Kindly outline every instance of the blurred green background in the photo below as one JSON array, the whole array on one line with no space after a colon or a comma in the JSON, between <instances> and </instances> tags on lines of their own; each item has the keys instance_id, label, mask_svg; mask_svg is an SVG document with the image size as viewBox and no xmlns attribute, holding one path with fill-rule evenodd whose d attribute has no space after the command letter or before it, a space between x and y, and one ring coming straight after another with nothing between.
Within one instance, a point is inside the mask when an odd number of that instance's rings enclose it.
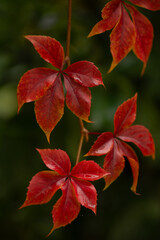
<instances>
[{"instance_id":1,"label":"blurred green background","mask_svg":"<svg viewBox=\"0 0 160 240\"><path fill-rule=\"evenodd\" d=\"M112 73L106 75L112 60L109 48L109 32L87 39L88 34L95 23L100 20L100 12L106 2L105 0L75 0L73 4L71 51L71 62L82 60L88 60L94 62L101 70L106 89L100 86L92 89L92 98L91 119L94 123L84 125L91 131L96 131L100 132L113 130L113 119L116 108L125 100L131 97L138 91L138 101L137 118L135 123L144 125L151 131L156 145L156 158L154 162L150 157L143 157L139 150L135 147L140 163L140 172L138 190L142 195L137 197L129 190L132 183L131 171L127 161L124 173L103 193L104 181L95 182L98 194L98 200L97 217L89 210L82 207L79 217L71 224L54 232L48 239L63 240L76 240L100 239L109 240L141 240L160 239L160 119L160 12L153 12L142 9L141 10L153 23L155 34L152 50L144 76L140 77L142 63L131 53L120 63ZM48 35L57 39L65 48L67 19L67 0L13 0L0 0L0 233L1 239L7 240L11 239L20 240L43 240L52 227L52 220L51 213L53 205L62 192L57 193L49 204L38 206L32 206L18 211L25 199L27 187L33 175L42 170L46 169L35 148L60 148L67 151L74 165L79 138L79 124L77 118L65 107L65 114L51 135L51 144L49 145L44 134L36 122L32 103L24 105L18 116L17 111L16 89L20 78L27 70L37 67L48 66L38 55L31 44L23 37L28 34ZM96 136L91 136L89 142L83 146L83 155L87 152L95 140ZM103 158L94 158L98 163L102 164Z\"/></svg>"}]
</instances>

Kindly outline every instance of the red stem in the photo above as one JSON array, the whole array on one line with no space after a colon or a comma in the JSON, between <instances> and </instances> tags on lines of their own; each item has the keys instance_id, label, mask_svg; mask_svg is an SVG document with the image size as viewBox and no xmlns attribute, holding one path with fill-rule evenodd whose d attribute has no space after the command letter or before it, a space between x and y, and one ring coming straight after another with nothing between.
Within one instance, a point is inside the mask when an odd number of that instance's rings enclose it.
<instances>
[{"instance_id":1,"label":"red stem","mask_svg":"<svg viewBox=\"0 0 160 240\"><path fill-rule=\"evenodd\" d=\"M68 67L70 64L70 48L71 32L71 24L72 8L72 0L68 0L68 18L67 33L66 48L65 61L65 65L66 63ZM87 141L88 139L88 130L84 128L84 126L83 121L79 118L81 132L79 144L78 151L77 150L76 165L79 162L81 151L83 143L83 142L85 136Z\"/></svg>"},{"instance_id":2,"label":"red stem","mask_svg":"<svg viewBox=\"0 0 160 240\"><path fill-rule=\"evenodd\" d=\"M77 153L76 164L79 162L81 151L83 143L84 137L86 137L86 141L88 141L88 131L84 126L82 119L79 118L80 125L81 133L79 144L79 145Z\"/></svg>"},{"instance_id":3,"label":"red stem","mask_svg":"<svg viewBox=\"0 0 160 240\"><path fill-rule=\"evenodd\" d=\"M66 52L65 61L68 66L70 65L70 58L69 54L70 52L70 48L71 32L71 24L72 8L72 0L68 0L68 18L67 33L66 48Z\"/></svg>"}]
</instances>

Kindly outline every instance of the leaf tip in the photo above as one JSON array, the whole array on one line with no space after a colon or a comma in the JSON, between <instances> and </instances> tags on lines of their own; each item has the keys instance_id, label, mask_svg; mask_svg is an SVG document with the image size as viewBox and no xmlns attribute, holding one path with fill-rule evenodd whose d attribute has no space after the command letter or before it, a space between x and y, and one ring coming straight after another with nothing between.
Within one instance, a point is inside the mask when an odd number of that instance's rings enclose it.
<instances>
[{"instance_id":1,"label":"leaf tip","mask_svg":"<svg viewBox=\"0 0 160 240\"><path fill-rule=\"evenodd\" d=\"M155 160L155 152L154 152L151 157L152 157L153 160Z\"/></svg>"},{"instance_id":2,"label":"leaf tip","mask_svg":"<svg viewBox=\"0 0 160 240\"><path fill-rule=\"evenodd\" d=\"M48 142L50 145L50 136L51 132L49 131L50 132L46 131L45 134Z\"/></svg>"},{"instance_id":3,"label":"leaf tip","mask_svg":"<svg viewBox=\"0 0 160 240\"><path fill-rule=\"evenodd\" d=\"M17 113L18 114L19 114L21 107L18 106Z\"/></svg>"},{"instance_id":4,"label":"leaf tip","mask_svg":"<svg viewBox=\"0 0 160 240\"><path fill-rule=\"evenodd\" d=\"M131 187L131 190L135 195L140 196L141 196L141 194L137 192L136 193L136 188L135 187Z\"/></svg>"},{"instance_id":5,"label":"leaf tip","mask_svg":"<svg viewBox=\"0 0 160 240\"><path fill-rule=\"evenodd\" d=\"M49 237L55 229L54 226L53 227L50 232L45 236L48 237Z\"/></svg>"},{"instance_id":6,"label":"leaf tip","mask_svg":"<svg viewBox=\"0 0 160 240\"><path fill-rule=\"evenodd\" d=\"M109 73L117 66L117 65L118 64L113 61L108 71L106 72Z\"/></svg>"},{"instance_id":7,"label":"leaf tip","mask_svg":"<svg viewBox=\"0 0 160 240\"><path fill-rule=\"evenodd\" d=\"M84 157L88 157L89 155L88 154L89 152L85 154Z\"/></svg>"},{"instance_id":8,"label":"leaf tip","mask_svg":"<svg viewBox=\"0 0 160 240\"><path fill-rule=\"evenodd\" d=\"M89 38L93 36L94 35L92 29L91 31L88 35L87 38Z\"/></svg>"},{"instance_id":9,"label":"leaf tip","mask_svg":"<svg viewBox=\"0 0 160 240\"><path fill-rule=\"evenodd\" d=\"M20 210L25 207L28 206L26 202L26 199L25 201L18 209Z\"/></svg>"},{"instance_id":10,"label":"leaf tip","mask_svg":"<svg viewBox=\"0 0 160 240\"><path fill-rule=\"evenodd\" d=\"M147 66L146 62L144 62L143 67L141 73L141 78L143 76L146 68L146 64Z\"/></svg>"},{"instance_id":11,"label":"leaf tip","mask_svg":"<svg viewBox=\"0 0 160 240\"><path fill-rule=\"evenodd\" d=\"M103 191L105 191L108 187L106 184L105 187L104 186Z\"/></svg>"},{"instance_id":12,"label":"leaf tip","mask_svg":"<svg viewBox=\"0 0 160 240\"><path fill-rule=\"evenodd\" d=\"M97 210L95 205L95 208L91 210L94 212L94 213L96 216Z\"/></svg>"}]
</instances>

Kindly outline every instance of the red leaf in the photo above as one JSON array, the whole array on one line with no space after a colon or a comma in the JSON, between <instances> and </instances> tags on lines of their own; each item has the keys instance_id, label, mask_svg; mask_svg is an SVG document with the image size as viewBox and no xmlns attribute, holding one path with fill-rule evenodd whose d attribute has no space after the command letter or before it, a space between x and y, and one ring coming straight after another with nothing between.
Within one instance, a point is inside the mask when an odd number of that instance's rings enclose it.
<instances>
[{"instance_id":1,"label":"red leaf","mask_svg":"<svg viewBox=\"0 0 160 240\"><path fill-rule=\"evenodd\" d=\"M115 26L119 19L121 14L121 9L122 5L121 4L121 0L115 0L108 2L102 10L102 14L101 15L103 19L94 26L90 33L88 37L90 37L94 35L99 34L111 29Z\"/></svg>"},{"instance_id":2,"label":"red leaf","mask_svg":"<svg viewBox=\"0 0 160 240\"><path fill-rule=\"evenodd\" d=\"M138 180L139 170L139 165L137 157L133 149L127 144L121 141L132 142L138 146L142 152L144 156L150 156L154 157L155 153L155 147L153 139L148 129L143 126L139 125L129 126L135 121L136 115L136 111L137 93L135 96L129 99L119 106L115 114L114 119L114 135L110 132L106 132L101 134L95 142L89 151L85 156L99 156L107 154L104 160L104 164L103 166L105 170L111 174L105 176L106 188L120 175L124 168L125 161L124 157L127 157L131 167L133 176L133 183L131 189L136 195L136 189Z\"/></svg>"},{"instance_id":3,"label":"red leaf","mask_svg":"<svg viewBox=\"0 0 160 240\"><path fill-rule=\"evenodd\" d=\"M70 65L66 70L62 71L62 69L64 62L64 52L63 48L60 43L56 40L50 37L44 36L25 36L33 45L42 58L46 61L50 63L55 67L58 68L57 71L45 68L39 68L33 69L24 74L20 81L17 91L18 103L18 112L25 102L37 101L35 103L35 110L36 118L37 122L46 135L48 141L49 141L51 132L59 121L63 115L64 111L64 97L63 86L61 80L61 73L64 77L64 81L67 92L66 95L66 102L69 109L78 117L88 122L90 122L88 119L90 114L91 102L91 93L88 87L103 85L102 77L100 72L96 66L92 63L87 61L81 61Z\"/></svg>"},{"instance_id":4,"label":"red leaf","mask_svg":"<svg viewBox=\"0 0 160 240\"><path fill-rule=\"evenodd\" d=\"M128 142L132 142L138 146L142 152L144 156L148 156L152 155L153 159L154 158L155 152L155 147L154 142L152 136L149 131L148 129L143 126L139 125L135 125L123 130L120 134L117 135L117 137L124 141Z\"/></svg>"},{"instance_id":5,"label":"red leaf","mask_svg":"<svg viewBox=\"0 0 160 240\"><path fill-rule=\"evenodd\" d=\"M123 6L122 8L122 12L121 17L119 21L115 27L110 35L110 39L111 43L110 47L112 56L113 56L113 61L109 70L110 73L122 59L130 52L133 47L135 40L135 36L136 36L135 32L135 28L127 12Z\"/></svg>"},{"instance_id":6,"label":"red leaf","mask_svg":"<svg viewBox=\"0 0 160 240\"><path fill-rule=\"evenodd\" d=\"M118 145L120 149L121 152L122 150L122 155L126 157L127 157L128 160L130 164L133 176L133 183L131 189L135 194L137 194L136 191L138 179L139 173L139 164L137 156L133 149L127 144L121 141L119 141L117 140Z\"/></svg>"},{"instance_id":7,"label":"red leaf","mask_svg":"<svg viewBox=\"0 0 160 240\"><path fill-rule=\"evenodd\" d=\"M153 38L153 27L150 21L142 14L133 7L132 7L128 5L127 6L130 12L135 26L136 35L136 39L133 50L135 54L144 64L142 71L142 75L143 74L146 67L147 62L149 57L152 46Z\"/></svg>"},{"instance_id":8,"label":"red leaf","mask_svg":"<svg viewBox=\"0 0 160 240\"><path fill-rule=\"evenodd\" d=\"M58 200L54 206L52 213L54 225L50 233L50 235L53 231L54 230L58 228L66 225L70 223L78 216L80 209L80 205L78 201L77 200L74 189L70 181L68 179L64 185L63 184L62 191L63 193L61 198Z\"/></svg>"},{"instance_id":9,"label":"red leaf","mask_svg":"<svg viewBox=\"0 0 160 240\"><path fill-rule=\"evenodd\" d=\"M90 209L96 214L97 199L97 195L96 190L92 184L86 180L94 181L104 177L109 174L97 164L93 161L83 161L79 163L70 171L71 165L70 160L66 152L61 150L53 149L54 150L48 149L37 149L41 156L43 161L47 167L54 171L44 171L37 174L33 177L28 188L27 197L24 203L21 208L24 207L35 204L42 204L48 202L59 188L62 190L62 196L56 203L53 208L52 214L53 218L54 225L50 233L57 228L64 226L72 222L77 216L80 210L80 204Z\"/></svg>"},{"instance_id":10,"label":"red leaf","mask_svg":"<svg viewBox=\"0 0 160 240\"><path fill-rule=\"evenodd\" d=\"M47 90L54 82L57 76L57 72L51 69L45 68L37 68L30 70L23 75L19 82L17 90L18 106L18 112L24 103L34 101L38 99L44 95Z\"/></svg>"},{"instance_id":11,"label":"red leaf","mask_svg":"<svg viewBox=\"0 0 160 240\"><path fill-rule=\"evenodd\" d=\"M160 10L160 0L128 0L131 2L136 5L141 7L146 8L153 11Z\"/></svg>"},{"instance_id":12,"label":"red leaf","mask_svg":"<svg viewBox=\"0 0 160 240\"><path fill-rule=\"evenodd\" d=\"M89 122L88 118L90 114L91 100L91 93L89 89L85 87L82 86L66 75L64 75L64 83L67 91L66 96L66 102L67 106L75 115L84 120L88 122Z\"/></svg>"},{"instance_id":13,"label":"red leaf","mask_svg":"<svg viewBox=\"0 0 160 240\"><path fill-rule=\"evenodd\" d=\"M37 122L41 128L45 133L48 140L49 141L51 132L62 117L64 112L64 99L63 86L59 74L56 80L53 85L49 88L42 98L41 98L35 102L35 111Z\"/></svg>"},{"instance_id":14,"label":"red leaf","mask_svg":"<svg viewBox=\"0 0 160 240\"><path fill-rule=\"evenodd\" d=\"M97 193L95 187L89 182L82 180L74 178L73 179L72 177L71 182L73 185L75 192L77 198L80 204L90 209L96 214L97 198Z\"/></svg>"},{"instance_id":15,"label":"red leaf","mask_svg":"<svg viewBox=\"0 0 160 240\"><path fill-rule=\"evenodd\" d=\"M98 164L93 161L88 161L84 160L78 163L78 164L74 166L71 172L71 176L74 177L79 178L85 180L94 181L104 177L105 176L109 174L109 173L103 170Z\"/></svg>"},{"instance_id":16,"label":"red leaf","mask_svg":"<svg viewBox=\"0 0 160 240\"><path fill-rule=\"evenodd\" d=\"M123 156L120 151L116 142L117 141L114 141L114 145L110 152L107 154L104 160L104 166L103 164L104 169L108 172L110 172L110 175L107 175L105 178L105 189L113 182L117 179L123 170L125 165L125 161Z\"/></svg>"},{"instance_id":17,"label":"red leaf","mask_svg":"<svg viewBox=\"0 0 160 240\"><path fill-rule=\"evenodd\" d=\"M125 3L125 1L119 0L113 0L108 2L102 10L102 20L97 23L90 32L89 37L98 34L102 33L113 28L114 28L110 35L110 40L111 42L110 47L111 53L113 57L113 61L110 68L108 72L111 72L122 59L133 49L136 55L144 64L142 71L142 75L143 74L149 57L152 46L153 36L153 29L152 25L148 19L133 7L129 4ZM160 10L160 0L128 0L132 3L138 6L146 8L150 10ZM133 22L132 21L125 8L128 8L129 14L132 16Z\"/></svg>"},{"instance_id":18,"label":"red leaf","mask_svg":"<svg viewBox=\"0 0 160 240\"><path fill-rule=\"evenodd\" d=\"M55 67L59 69L61 69L64 61L64 51L62 46L56 39L46 36L33 36L29 35L25 37L31 42L36 50L45 61L50 63Z\"/></svg>"},{"instance_id":19,"label":"red leaf","mask_svg":"<svg viewBox=\"0 0 160 240\"><path fill-rule=\"evenodd\" d=\"M58 189L64 184L65 180L65 178L61 176L60 177L57 173L50 171L44 171L37 173L32 179L28 188L27 197L24 203L21 207L22 208L31 205L43 204L49 202L50 200Z\"/></svg>"},{"instance_id":20,"label":"red leaf","mask_svg":"<svg viewBox=\"0 0 160 240\"><path fill-rule=\"evenodd\" d=\"M136 113L137 103L136 105L137 99L137 94L135 94L134 97L131 98L126 101L117 108L114 118L114 135L115 135L119 134L122 130L128 127L135 121L136 117Z\"/></svg>"},{"instance_id":21,"label":"red leaf","mask_svg":"<svg viewBox=\"0 0 160 240\"><path fill-rule=\"evenodd\" d=\"M113 135L111 132L104 132L106 133L102 133L97 139L93 145L90 150L85 156L99 156L107 154L113 147L114 140Z\"/></svg>"},{"instance_id":22,"label":"red leaf","mask_svg":"<svg viewBox=\"0 0 160 240\"><path fill-rule=\"evenodd\" d=\"M103 85L102 77L100 72L96 66L91 62L85 61L80 61L75 63L74 63L69 66L64 72L68 74L70 78L74 79L74 81L78 83L82 86L87 87L92 87L100 85Z\"/></svg>"},{"instance_id":23,"label":"red leaf","mask_svg":"<svg viewBox=\"0 0 160 240\"><path fill-rule=\"evenodd\" d=\"M37 149L37 150L40 154L43 161L48 168L59 173L61 175L65 175L65 176L69 174L71 166L70 160L67 154L67 153L62 150L52 149Z\"/></svg>"}]
</instances>

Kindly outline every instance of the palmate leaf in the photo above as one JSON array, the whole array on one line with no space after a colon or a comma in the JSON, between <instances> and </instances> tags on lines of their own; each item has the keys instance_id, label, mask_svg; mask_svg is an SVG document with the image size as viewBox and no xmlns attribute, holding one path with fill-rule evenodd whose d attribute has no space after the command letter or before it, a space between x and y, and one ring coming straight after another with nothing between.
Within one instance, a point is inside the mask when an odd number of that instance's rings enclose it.
<instances>
[{"instance_id":1,"label":"palmate leaf","mask_svg":"<svg viewBox=\"0 0 160 240\"><path fill-rule=\"evenodd\" d=\"M73 168L70 172L71 166L70 160L66 152L59 149L37 149L40 154L42 159L44 163L50 170L40 172L35 175L30 182L28 189L27 196L25 201L21 208L32 205L42 204L46 203L51 200L57 190L61 189L62 195L58 201L54 205L52 213L53 221L54 225L49 234L50 234L56 229L66 225L70 223L77 217L80 210L80 205L90 209L96 214L97 200L97 193L95 187L88 181L94 181L102 178L110 174L103 169L99 165L92 160L88 161L84 160L73 167Z\"/></svg>"},{"instance_id":2,"label":"palmate leaf","mask_svg":"<svg viewBox=\"0 0 160 240\"><path fill-rule=\"evenodd\" d=\"M149 56L151 51L153 39L153 28L151 23L144 15L140 13L137 9L125 1L121 0L110 0L105 6L102 10L102 20L97 23L90 32L89 37L98 34L102 33L113 28L113 30L110 35L110 48L113 59L112 63L110 67L109 72L111 72L122 59L132 50L133 50L136 56L143 62L143 66L142 73L143 74L146 67ZM128 1L136 5L153 11L160 10L160 0L152 0L154 1L148 0L130 0ZM131 16L126 12L128 11Z\"/></svg>"},{"instance_id":3,"label":"palmate leaf","mask_svg":"<svg viewBox=\"0 0 160 240\"><path fill-rule=\"evenodd\" d=\"M139 125L135 125L131 126L131 124L135 121L136 117L137 99L137 93L135 96L129 99L122 104L118 107L114 117L114 135L110 132L106 132L101 134L95 142L89 151L85 156L97 156L106 155L103 166L105 170L112 174L106 176L105 179L106 184L105 187L106 188L113 182L114 182L124 169L125 156L127 158L130 164L132 172L133 178L133 183L131 189L133 192L137 194L136 190L137 186L139 171L139 166L138 159L134 151L126 142L131 142L138 146L144 156L151 156L154 158L155 151L155 147L153 139L151 134L148 129L143 126Z\"/></svg>"},{"instance_id":4,"label":"palmate leaf","mask_svg":"<svg viewBox=\"0 0 160 240\"><path fill-rule=\"evenodd\" d=\"M136 5L141 7L146 8L153 11L160 10L160 0L129 0L130 2Z\"/></svg>"},{"instance_id":5,"label":"palmate leaf","mask_svg":"<svg viewBox=\"0 0 160 240\"><path fill-rule=\"evenodd\" d=\"M123 6L122 5L121 16L119 20L110 35L110 42L111 40L110 49L111 53L113 57L113 59L112 63L108 72L111 72L115 67L131 50L135 42L135 37L136 37L134 25L131 20L127 12Z\"/></svg>"},{"instance_id":6,"label":"palmate leaf","mask_svg":"<svg viewBox=\"0 0 160 240\"><path fill-rule=\"evenodd\" d=\"M78 117L84 120L89 122L89 118L91 105L91 93L88 87L92 87L100 85L103 85L102 77L100 72L96 66L92 63L87 61L80 61L72 64L65 69L62 69L65 62L64 56L64 52L63 48L59 42L53 38L46 36L25 36L33 45L36 50L44 60L48 62L57 69L55 70L47 68L37 68L30 70L23 75L19 82L17 90L18 106L18 111L20 110L24 103L35 101L35 109L36 119L39 125L46 135L49 142L51 132L62 117L64 113L64 102L65 98L64 94L63 87L61 80L61 75L63 75L66 89L66 103L69 109Z\"/></svg>"}]
</instances>

